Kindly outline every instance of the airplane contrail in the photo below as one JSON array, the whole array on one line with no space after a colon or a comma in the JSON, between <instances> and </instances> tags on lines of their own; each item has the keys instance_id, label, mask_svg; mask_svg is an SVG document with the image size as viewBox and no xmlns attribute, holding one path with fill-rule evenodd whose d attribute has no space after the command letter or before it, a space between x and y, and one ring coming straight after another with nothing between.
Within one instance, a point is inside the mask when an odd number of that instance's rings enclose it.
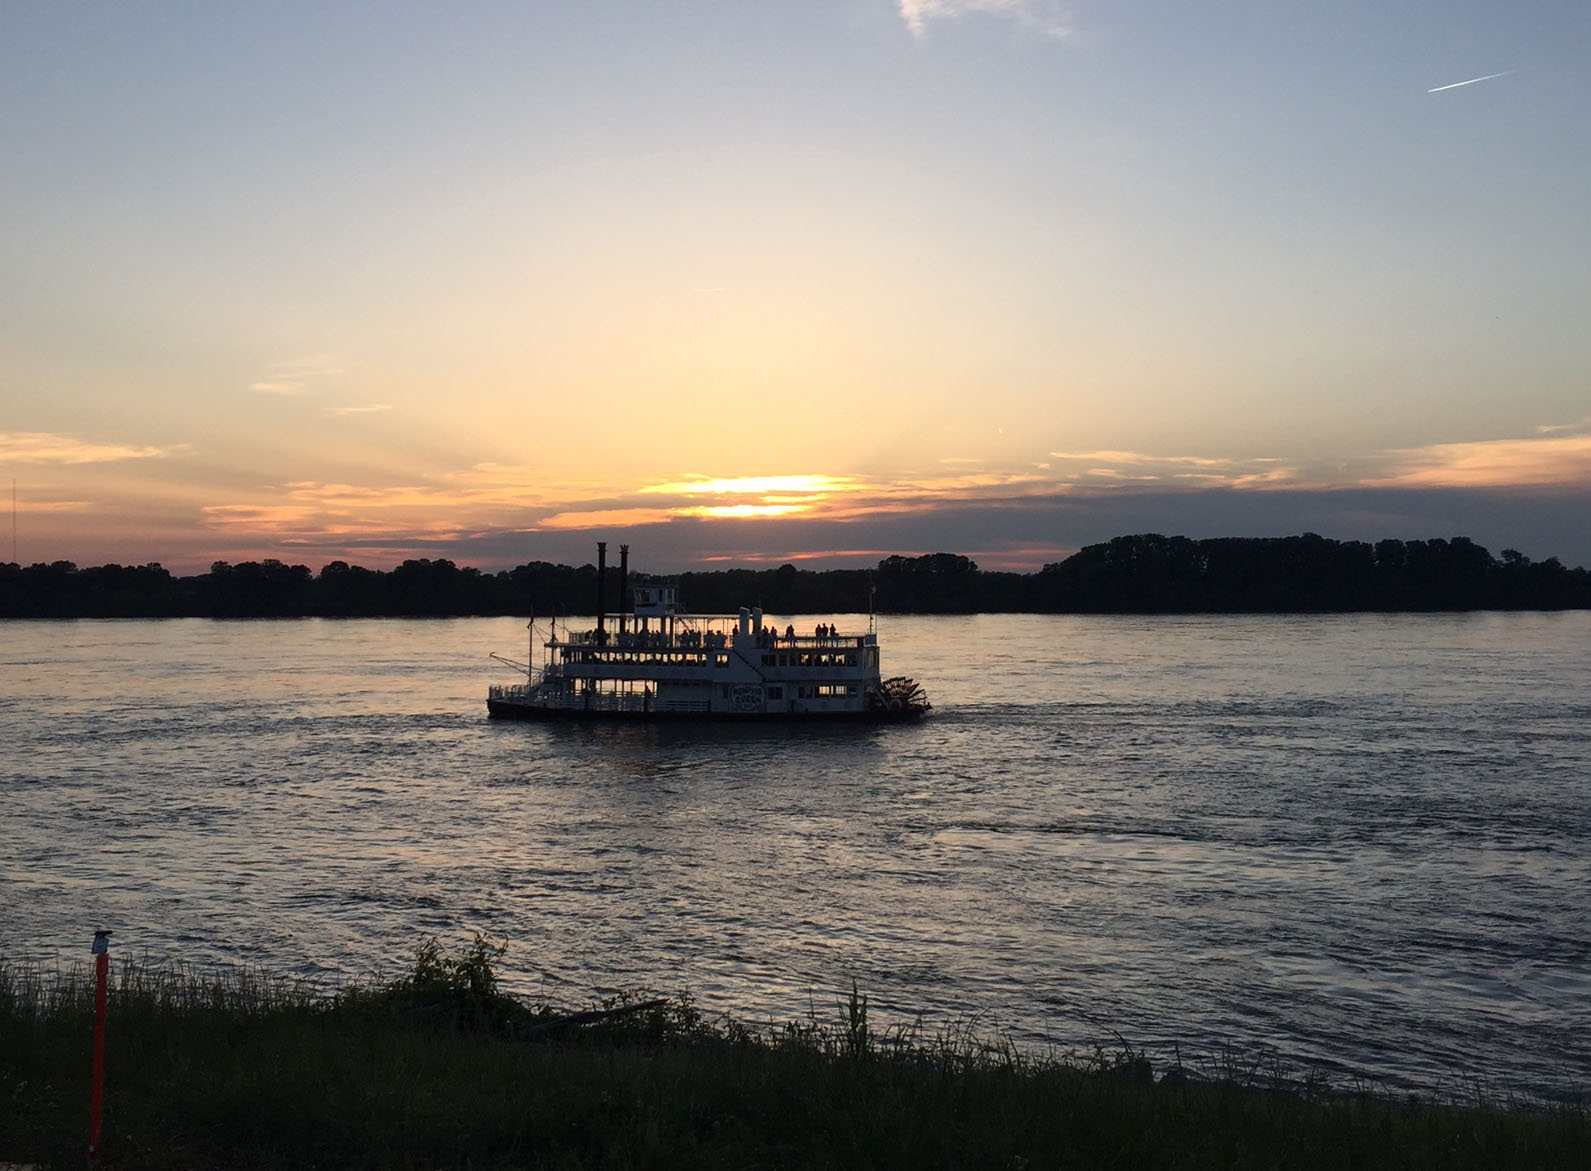
<instances>
[{"instance_id":1,"label":"airplane contrail","mask_svg":"<svg viewBox=\"0 0 1591 1171\"><path fill-rule=\"evenodd\" d=\"M1510 75L1518 71L1513 69L1491 74L1428 89L1426 93L1436 93Z\"/></svg>"}]
</instances>

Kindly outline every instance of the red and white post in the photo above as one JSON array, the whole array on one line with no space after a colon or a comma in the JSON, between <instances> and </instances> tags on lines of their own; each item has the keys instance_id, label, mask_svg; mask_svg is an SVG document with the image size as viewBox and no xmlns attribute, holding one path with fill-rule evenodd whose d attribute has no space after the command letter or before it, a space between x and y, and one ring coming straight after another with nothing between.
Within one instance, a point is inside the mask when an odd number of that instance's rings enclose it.
<instances>
[{"instance_id":1,"label":"red and white post","mask_svg":"<svg viewBox=\"0 0 1591 1171\"><path fill-rule=\"evenodd\" d=\"M91 1161L97 1161L99 1155L103 1098L104 1048L109 957L108 942L110 930L98 930L95 934L91 952L96 958L96 979L93 1058L90 1109L90 1123L88 1156Z\"/></svg>"}]
</instances>

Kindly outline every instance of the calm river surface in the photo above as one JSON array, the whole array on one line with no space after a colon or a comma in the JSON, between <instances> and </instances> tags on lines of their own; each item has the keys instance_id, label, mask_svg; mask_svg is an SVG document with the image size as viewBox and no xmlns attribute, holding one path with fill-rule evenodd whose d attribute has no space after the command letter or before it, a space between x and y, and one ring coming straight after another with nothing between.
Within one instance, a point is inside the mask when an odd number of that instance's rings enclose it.
<instances>
[{"instance_id":1,"label":"calm river surface","mask_svg":"<svg viewBox=\"0 0 1591 1171\"><path fill-rule=\"evenodd\" d=\"M864 729L546 727L486 720L485 686L513 678L485 656L525 650L520 620L0 622L0 958L75 961L102 924L123 952L190 961L241 960L284 973L367 975L401 968L420 937L506 936L509 987L571 1003L617 987L680 991L753 1024L833 1012L854 976L886 1024L924 1014L930 1026L976 1013L1026 1045L1084 1049L1122 1039L1155 1052L1274 1054L1293 1070L1455 1096L1473 1089L1587 1101L1591 1075L1591 613L1537 615L1120 618L1015 616L883 619L885 670L923 681L938 709L922 726Z\"/></svg>"}]
</instances>

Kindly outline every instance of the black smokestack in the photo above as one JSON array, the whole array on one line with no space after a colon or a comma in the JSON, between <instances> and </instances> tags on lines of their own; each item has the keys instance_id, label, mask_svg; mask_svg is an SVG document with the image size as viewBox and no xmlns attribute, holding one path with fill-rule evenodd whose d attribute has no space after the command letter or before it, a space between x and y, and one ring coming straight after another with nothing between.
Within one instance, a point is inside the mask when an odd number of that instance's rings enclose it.
<instances>
[{"instance_id":1,"label":"black smokestack","mask_svg":"<svg viewBox=\"0 0 1591 1171\"><path fill-rule=\"evenodd\" d=\"M598 553L597 566L596 597L597 623L596 627L600 642L601 636L604 632L606 551L606 541L598 541L597 546Z\"/></svg>"},{"instance_id":2,"label":"black smokestack","mask_svg":"<svg viewBox=\"0 0 1591 1171\"><path fill-rule=\"evenodd\" d=\"M619 585L617 604L621 634L625 632L627 624L627 616L630 609L627 590L628 562L628 544L620 544L620 554Z\"/></svg>"}]
</instances>

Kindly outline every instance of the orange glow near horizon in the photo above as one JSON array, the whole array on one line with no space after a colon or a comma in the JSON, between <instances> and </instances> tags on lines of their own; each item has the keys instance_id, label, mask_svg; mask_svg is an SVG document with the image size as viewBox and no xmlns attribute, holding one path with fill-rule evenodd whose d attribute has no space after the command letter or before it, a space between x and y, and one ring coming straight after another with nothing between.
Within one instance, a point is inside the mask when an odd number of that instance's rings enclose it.
<instances>
[{"instance_id":1,"label":"orange glow near horizon","mask_svg":"<svg viewBox=\"0 0 1591 1171\"><path fill-rule=\"evenodd\" d=\"M1377 451L1318 465L1275 457L1225 457L1112 450L1049 450L1028 462L1000 467L949 457L914 472L743 476L682 475L626 482L578 479L528 465L482 463L412 476L293 479L233 488L219 499L201 483L209 468L184 451L152 456L149 449L44 433L9 436L12 448L40 459L17 504L20 516L34 516L34 548L87 563L81 549L112 549L140 560L234 555L243 549L318 550L332 557L368 556L364 549L438 551L450 541L466 548L485 538L501 544L540 532L551 534L672 524L847 524L943 514L947 528L944 545L963 547L992 569L1054 558L1063 551L1045 544L1048 533L1036 532L997 554L980 538L979 510L999 509L1008 515L1027 506L1172 493L1333 492L1350 489L1584 488L1591 480L1591 422L1539 429L1533 436ZM832 546L852 543L830 536L819 551L793 550L765 557L752 548L736 556L747 561L833 559ZM777 549L786 543L760 529L753 544ZM742 543L719 534L713 554Z\"/></svg>"},{"instance_id":2,"label":"orange glow near horizon","mask_svg":"<svg viewBox=\"0 0 1591 1171\"><path fill-rule=\"evenodd\" d=\"M719 479L691 479L650 485L637 489L639 494L698 495L744 494L748 495L779 494L808 496L853 490L862 486L853 478L810 474Z\"/></svg>"},{"instance_id":3,"label":"orange glow near horizon","mask_svg":"<svg viewBox=\"0 0 1591 1171\"><path fill-rule=\"evenodd\" d=\"M718 506L695 506L673 510L673 515L707 517L728 519L780 517L811 511L811 505L803 503L795 504L742 504Z\"/></svg>"}]
</instances>

